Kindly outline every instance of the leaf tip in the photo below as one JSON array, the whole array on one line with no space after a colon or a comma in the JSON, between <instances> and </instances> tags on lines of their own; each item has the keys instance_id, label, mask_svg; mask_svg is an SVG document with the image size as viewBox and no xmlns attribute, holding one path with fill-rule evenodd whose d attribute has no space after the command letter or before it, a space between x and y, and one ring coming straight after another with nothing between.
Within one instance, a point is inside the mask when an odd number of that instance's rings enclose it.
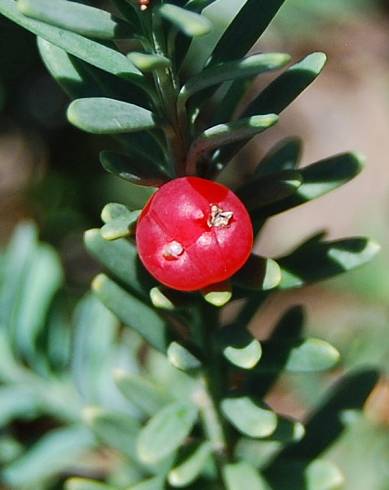
<instances>
[{"instance_id":1,"label":"leaf tip","mask_svg":"<svg viewBox=\"0 0 389 490\"><path fill-rule=\"evenodd\" d=\"M306 431L304 426L301 422L297 422L294 424L293 431L293 440L296 441L300 441L305 435Z\"/></svg>"},{"instance_id":2,"label":"leaf tip","mask_svg":"<svg viewBox=\"0 0 389 490\"><path fill-rule=\"evenodd\" d=\"M307 63L309 61L310 70L318 74L322 71L325 66L327 62L327 55L323 52L317 52L310 54L306 59Z\"/></svg>"},{"instance_id":3,"label":"leaf tip","mask_svg":"<svg viewBox=\"0 0 389 490\"><path fill-rule=\"evenodd\" d=\"M100 407L94 406L87 406L82 409L82 413L81 414L83 419L88 426L92 425L96 418L100 415L102 411Z\"/></svg>"},{"instance_id":4,"label":"leaf tip","mask_svg":"<svg viewBox=\"0 0 389 490\"><path fill-rule=\"evenodd\" d=\"M362 170L366 163L367 157L363 153L359 152L352 152L351 155L353 158L360 172Z\"/></svg>"},{"instance_id":5,"label":"leaf tip","mask_svg":"<svg viewBox=\"0 0 389 490\"><path fill-rule=\"evenodd\" d=\"M93 291L97 292L102 289L107 280L107 276L104 275L106 274L98 274L93 280L91 286Z\"/></svg>"},{"instance_id":6,"label":"leaf tip","mask_svg":"<svg viewBox=\"0 0 389 490\"><path fill-rule=\"evenodd\" d=\"M185 371L191 371L199 369L201 366L201 362L189 351L183 346L176 342L172 342L169 346L167 350L167 356L170 363L175 367L180 370Z\"/></svg>"},{"instance_id":7,"label":"leaf tip","mask_svg":"<svg viewBox=\"0 0 389 490\"><path fill-rule=\"evenodd\" d=\"M338 365L341 359L341 357L340 353L333 345L326 341L321 339L315 338L314 338L310 340L318 346L316 347L321 347L326 353L328 368L329 369Z\"/></svg>"},{"instance_id":8,"label":"leaf tip","mask_svg":"<svg viewBox=\"0 0 389 490\"><path fill-rule=\"evenodd\" d=\"M84 241L87 245L90 241L92 241L100 234L100 230L96 228L92 229L90 229L85 232L84 235Z\"/></svg>"},{"instance_id":9,"label":"leaf tip","mask_svg":"<svg viewBox=\"0 0 389 490\"><path fill-rule=\"evenodd\" d=\"M29 11L29 1L27 0L17 0L16 2L16 6L19 12L20 12L24 15L28 15Z\"/></svg>"},{"instance_id":10,"label":"leaf tip","mask_svg":"<svg viewBox=\"0 0 389 490\"><path fill-rule=\"evenodd\" d=\"M254 368L259 362L262 356L262 347L260 343L257 339L253 339L248 345L242 348L237 348L232 346L228 346L224 349L223 353L227 360L229 360L233 364L243 369L250 370Z\"/></svg>"},{"instance_id":11,"label":"leaf tip","mask_svg":"<svg viewBox=\"0 0 389 490\"><path fill-rule=\"evenodd\" d=\"M79 125L78 124L77 117L77 110L78 100L73 100L69 105L67 109L66 114L68 121L75 126Z\"/></svg>"},{"instance_id":12,"label":"leaf tip","mask_svg":"<svg viewBox=\"0 0 389 490\"><path fill-rule=\"evenodd\" d=\"M250 125L253 127L263 128L264 127L270 127L277 123L280 117L276 114L272 113L270 114L262 115L258 115L250 117Z\"/></svg>"},{"instance_id":13,"label":"leaf tip","mask_svg":"<svg viewBox=\"0 0 389 490\"><path fill-rule=\"evenodd\" d=\"M369 239L367 243L366 249L368 250L371 258L372 258L378 254L381 250L382 248L380 244L376 241L371 239Z\"/></svg>"},{"instance_id":14,"label":"leaf tip","mask_svg":"<svg viewBox=\"0 0 389 490\"><path fill-rule=\"evenodd\" d=\"M171 300L163 293L160 287L157 286L150 289L149 294L150 299L153 306L159 309L163 309L166 310L171 311L175 310L175 306Z\"/></svg>"},{"instance_id":15,"label":"leaf tip","mask_svg":"<svg viewBox=\"0 0 389 490\"><path fill-rule=\"evenodd\" d=\"M232 292L230 291L210 291L206 293L203 296L206 302L210 304L219 308L224 306L231 300L232 296Z\"/></svg>"},{"instance_id":16,"label":"leaf tip","mask_svg":"<svg viewBox=\"0 0 389 490\"><path fill-rule=\"evenodd\" d=\"M266 270L264 279L262 287L264 291L267 291L275 288L281 283L282 277L282 273L281 268L278 263L274 260L269 258L266 262Z\"/></svg>"},{"instance_id":17,"label":"leaf tip","mask_svg":"<svg viewBox=\"0 0 389 490\"><path fill-rule=\"evenodd\" d=\"M113 378L116 383L120 382L128 376L128 374L125 370L118 368L117 368L113 370Z\"/></svg>"}]
</instances>

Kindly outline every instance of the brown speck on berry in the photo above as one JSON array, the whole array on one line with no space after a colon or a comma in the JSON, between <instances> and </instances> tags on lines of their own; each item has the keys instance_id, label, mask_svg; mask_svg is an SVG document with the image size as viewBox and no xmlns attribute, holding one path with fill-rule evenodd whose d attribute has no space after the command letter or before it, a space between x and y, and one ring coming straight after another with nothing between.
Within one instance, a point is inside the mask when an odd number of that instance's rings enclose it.
<instances>
[{"instance_id":1,"label":"brown speck on berry","mask_svg":"<svg viewBox=\"0 0 389 490\"><path fill-rule=\"evenodd\" d=\"M208 227L223 227L228 226L230 222L233 217L233 212L229 211L225 211L216 204L210 204L210 215L208 219Z\"/></svg>"}]
</instances>

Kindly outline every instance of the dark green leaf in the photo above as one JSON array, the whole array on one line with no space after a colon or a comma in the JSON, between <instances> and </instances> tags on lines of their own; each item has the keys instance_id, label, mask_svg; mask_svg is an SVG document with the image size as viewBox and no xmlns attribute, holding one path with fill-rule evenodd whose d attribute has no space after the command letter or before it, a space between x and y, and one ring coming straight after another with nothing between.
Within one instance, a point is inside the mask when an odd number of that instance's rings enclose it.
<instances>
[{"instance_id":1,"label":"dark green leaf","mask_svg":"<svg viewBox=\"0 0 389 490\"><path fill-rule=\"evenodd\" d=\"M271 335L270 339L275 341L279 340L292 339L301 339L302 337L305 318L304 310L302 306L298 305L290 308L284 312L282 316L274 328Z\"/></svg>"},{"instance_id":2,"label":"dark green leaf","mask_svg":"<svg viewBox=\"0 0 389 490\"><path fill-rule=\"evenodd\" d=\"M78 128L91 133L100 134L117 134L135 132L154 128L156 124L154 115L146 109L129 103L103 97L91 98L78 99L72 102L68 108L67 112L67 116L70 122Z\"/></svg>"},{"instance_id":3,"label":"dark green leaf","mask_svg":"<svg viewBox=\"0 0 389 490\"><path fill-rule=\"evenodd\" d=\"M262 220L271 216L318 198L335 189L343 185L358 175L362 169L363 160L361 156L351 153L346 153L325 159L307 166L299 170L302 177L303 183L298 189L296 193L260 210L256 214L257 219Z\"/></svg>"},{"instance_id":4,"label":"dark green leaf","mask_svg":"<svg viewBox=\"0 0 389 490\"><path fill-rule=\"evenodd\" d=\"M159 7L158 12L159 14L174 25L179 30L186 35L192 37L197 37L205 35L211 30L212 26L211 22L205 17L200 14L185 9L169 3L164 3Z\"/></svg>"},{"instance_id":5,"label":"dark green leaf","mask_svg":"<svg viewBox=\"0 0 389 490\"><path fill-rule=\"evenodd\" d=\"M79 66L82 62L68 54L67 52L42 38L38 37L38 49L45 65L51 75L60 85L63 89L71 98L75 98L96 95L104 95L101 93L96 93L95 81L85 73L81 73L81 67Z\"/></svg>"},{"instance_id":6,"label":"dark green leaf","mask_svg":"<svg viewBox=\"0 0 389 490\"><path fill-rule=\"evenodd\" d=\"M25 15L32 18L66 30L97 39L113 39L130 37L131 33L129 25L119 19L114 17L108 12L92 7L71 1L59 0L17 0L17 7L20 12Z\"/></svg>"},{"instance_id":7,"label":"dark green leaf","mask_svg":"<svg viewBox=\"0 0 389 490\"><path fill-rule=\"evenodd\" d=\"M94 279L92 287L95 293L102 303L116 315L124 324L133 329L143 337L147 342L158 350L165 352L169 343L166 321L155 312L156 311L128 293L105 275L101 274Z\"/></svg>"},{"instance_id":8,"label":"dark green leaf","mask_svg":"<svg viewBox=\"0 0 389 490\"><path fill-rule=\"evenodd\" d=\"M326 56L322 53L313 53L291 67L278 77L253 100L243 114L243 117L250 116L257 114L267 114L272 113L279 114L301 94L317 77L323 68L326 61ZM224 165L231 160L234 156L247 142L233 144L222 150L219 155L215 155L215 159Z\"/></svg>"},{"instance_id":9,"label":"dark green leaf","mask_svg":"<svg viewBox=\"0 0 389 490\"><path fill-rule=\"evenodd\" d=\"M262 73L278 69L284 66L290 60L290 56L282 53L268 53L264 54L259 54L250 56L241 60L233 61L211 66L205 69L200 73L187 81L180 91L178 104L185 105L186 101L195 93L205 89L227 81L234 80L241 78L249 78Z\"/></svg>"},{"instance_id":10,"label":"dark green leaf","mask_svg":"<svg viewBox=\"0 0 389 490\"><path fill-rule=\"evenodd\" d=\"M299 189L298 195L306 201L314 199L323 195L341 186L359 174L363 168L364 158L360 155L353 153L345 153L318 162L306 167L301 170L304 182L302 188Z\"/></svg>"},{"instance_id":11,"label":"dark green leaf","mask_svg":"<svg viewBox=\"0 0 389 490\"><path fill-rule=\"evenodd\" d=\"M52 76L72 99L90 97L99 97L104 96L118 99L130 102L135 102L142 106L147 106L149 102L146 95L143 90L135 86L128 81L117 77L109 73L87 63L78 58L67 53L66 51L43 39L38 36L38 46L40 54L46 67Z\"/></svg>"},{"instance_id":12,"label":"dark green leaf","mask_svg":"<svg viewBox=\"0 0 389 490\"><path fill-rule=\"evenodd\" d=\"M147 274L140 263L135 244L125 239L120 239L110 242L103 239L99 229L95 229L86 231L84 239L86 247L91 254L98 260L116 277L138 294L148 299L149 295L149 291L155 284L154 280Z\"/></svg>"},{"instance_id":13,"label":"dark green leaf","mask_svg":"<svg viewBox=\"0 0 389 490\"><path fill-rule=\"evenodd\" d=\"M175 451L182 444L189 434L197 418L197 409L192 405L179 402L175 402L167 406L158 412L146 425L141 431L138 441L138 453L141 460L146 463L154 463L162 459Z\"/></svg>"},{"instance_id":14,"label":"dark green leaf","mask_svg":"<svg viewBox=\"0 0 389 490\"><path fill-rule=\"evenodd\" d=\"M368 262L377 254L380 248L378 244L365 238L352 238L328 242L309 241L301 245L293 252L289 255L276 260L281 265L282 273L282 279L280 285L281 290L293 287L300 287L308 283L331 278L346 271L351 270Z\"/></svg>"},{"instance_id":15,"label":"dark green leaf","mask_svg":"<svg viewBox=\"0 0 389 490\"><path fill-rule=\"evenodd\" d=\"M191 175L196 173L195 171L197 162L203 155L224 145L230 144L242 140L247 140L273 126L278 121L278 117L274 114L254 116L249 118L236 121L230 123L220 124L204 131L193 143L189 151L187 162L187 173Z\"/></svg>"},{"instance_id":16,"label":"dark green leaf","mask_svg":"<svg viewBox=\"0 0 389 490\"><path fill-rule=\"evenodd\" d=\"M245 111L245 116L249 116L257 114L273 113L278 114L281 112L292 102L315 80L322 70L326 61L326 56L322 53L314 53L309 55L301 61L288 69L258 95Z\"/></svg>"},{"instance_id":17,"label":"dark green leaf","mask_svg":"<svg viewBox=\"0 0 389 490\"><path fill-rule=\"evenodd\" d=\"M140 73L128 59L122 54L117 51L75 33L61 29L57 27L48 25L25 16L18 11L15 0L0 0L0 13L21 26L71 54L101 69L118 76L130 79L141 86L144 80Z\"/></svg>"},{"instance_id":18,"label":"dark green leaf","mask_svg":"<svg viewBox=\"0 0 389 490\"><path fill-rule=\"evenodd\" d=\"M237 194L240 199L244 202L249 211L254 211L273 203L283 200L291 195L295 194L301 186L303 182L303 178L301 173L295 170L285 170L280 172L252 178L247 184L238 189Z\"/></svg>"},{"instance_id":19,"label":"dark green leaf","mask_svg":"<svg viewBox=\"0 0 389 490\"><path fill-rule=\"evenodd\" d=\"M190 0L186 3L185 8L196 12L200 12L210 5L216 1L217 0Z\"/></svg>"},{"instance_id":20,"label":"dark green leaf","mask_svg":"<svg viewBox=\"0 0 389 490\"><path fill-rule=\"evenodd\" d=\"M247 0L244 5L228 27L214 49L210 59L209 64L215 64L220 62L234 59L238 59L248 52L263 33L285 0Z\"/></svg>"},{"instance_id":21,"label":"dark green leaf","mask_svg":"<svg viewBox=\"0 0 389 490\"><path fill-rule=\"evenodd\" d=\"M156 385L149 381L143 376L129 374L121 370L116 370L114 373L114 378L117 385L122 394L135 406L144 414L148 416L152 416L165 405L169 402L169 398L166 393Z\"/></svg>"},{"instance_id":22,"label":"dark green leaf","mask_svg":"<svg viewBox=\"0 0 389 490\"><path fill-rule=\"evenodd\" d=\"M294 65L277 78L252 101L242 115L243 117L252 116L256 114L280 113L290 104L315 80L322 70L326 61L326 56L322 53L313 53L305 58L300 62ZM232 145L222 150L216 159L220 161L225 165L244 145L247 142Z\"/></svg>"},{"instance_id":23,"label":"dark green leaf","mask_svg":"<svg viewBox=\"0 0 389 490\"><path fill-rule=\"evenodd\" d=\"M266 154L255 170L255 176L261 176L281 172L285 170L294 170L299 162L302 151L302 141L298 138L287 138L281 141Z\"/></svg>"},{"instance_id":24,"label":"dark green leaf","mask_svg":"<svg viewBox=\"0 0 389 490\"><path fill-rule=\"evenodd\" d=\"M213 124L219 124L225 121L232 120L237 112L238 108L240 108L248 91L251 86L254 77L250 78L240 79L233 82L221 100L215 108L215 114L213 120Z\"/></svg>"},{"instance_id":25,"label":"dark green leaf","mask_svg":"<svg viewBox=\"0 0 389 490\"><path fill-rule=\"evenodd\" d=\"M105 170L123 179L139 185L144 185L157 187L161 185L169 179L169 178L162 165L161 162L150 161L148 158L144 160L138 155L131 157L121 153L110 151L104 151L100 153L100 161Z\"/></svg>"},{"instance_id":26,"label":"dark green leaf","mask_svg":"<svg viewBox=\"0 0 389 490\"><path fill-rule=\"evenodd\" d=\"M122 17L124 19L130 24L134 31L141 31L139 17L136 12L135 8L129 8L129 4L128 4L127 0L111 0L115 7Z\"/></svg>"}]
</instances>

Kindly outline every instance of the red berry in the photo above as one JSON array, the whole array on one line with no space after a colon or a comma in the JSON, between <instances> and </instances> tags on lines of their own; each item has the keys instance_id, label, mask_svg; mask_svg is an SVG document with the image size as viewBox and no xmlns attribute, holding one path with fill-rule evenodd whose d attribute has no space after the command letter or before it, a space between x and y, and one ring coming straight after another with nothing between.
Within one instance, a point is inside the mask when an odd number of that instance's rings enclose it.
<instances>
[{"instance_id":1,"label":"red berry","mask_svg":"<svg viewBox=\"0 0 389 490\"><path fill-rule=\"evenodd\" d=\"M137 245L140 258L147 270L161 283L171 288L183 291L195 291L226 280L242 267L250 255L253 244L253 228L248 212L242 203L234 193L223 185L197 177L183 177L171 181L165 184L150 198L139 219L136 232Z\"/></svg>"}]
</instances>

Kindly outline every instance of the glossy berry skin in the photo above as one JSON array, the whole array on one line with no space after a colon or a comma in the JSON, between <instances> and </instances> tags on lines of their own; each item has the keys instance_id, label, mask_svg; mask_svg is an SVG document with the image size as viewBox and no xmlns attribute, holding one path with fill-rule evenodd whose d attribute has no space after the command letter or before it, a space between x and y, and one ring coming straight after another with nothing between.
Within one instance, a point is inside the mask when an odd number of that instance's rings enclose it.
<instances>
[{"instance_id":1,"label":"glossy berry skin","mask_svg":"<svg viewBox=\"0 0 389 490\"><path fill-rule=\"evenodd\" d=\"M171 288L183 291L195 291L226 280L242 267L250 255L253 244L253 229L249 215L244 205L233 192L226 187L212 181L196 177L182 177L170 181L162 186L149 200L139 218L136 233L136 239L140 259L148 271L161 283Z\"/></svg>"}]
</instances>

